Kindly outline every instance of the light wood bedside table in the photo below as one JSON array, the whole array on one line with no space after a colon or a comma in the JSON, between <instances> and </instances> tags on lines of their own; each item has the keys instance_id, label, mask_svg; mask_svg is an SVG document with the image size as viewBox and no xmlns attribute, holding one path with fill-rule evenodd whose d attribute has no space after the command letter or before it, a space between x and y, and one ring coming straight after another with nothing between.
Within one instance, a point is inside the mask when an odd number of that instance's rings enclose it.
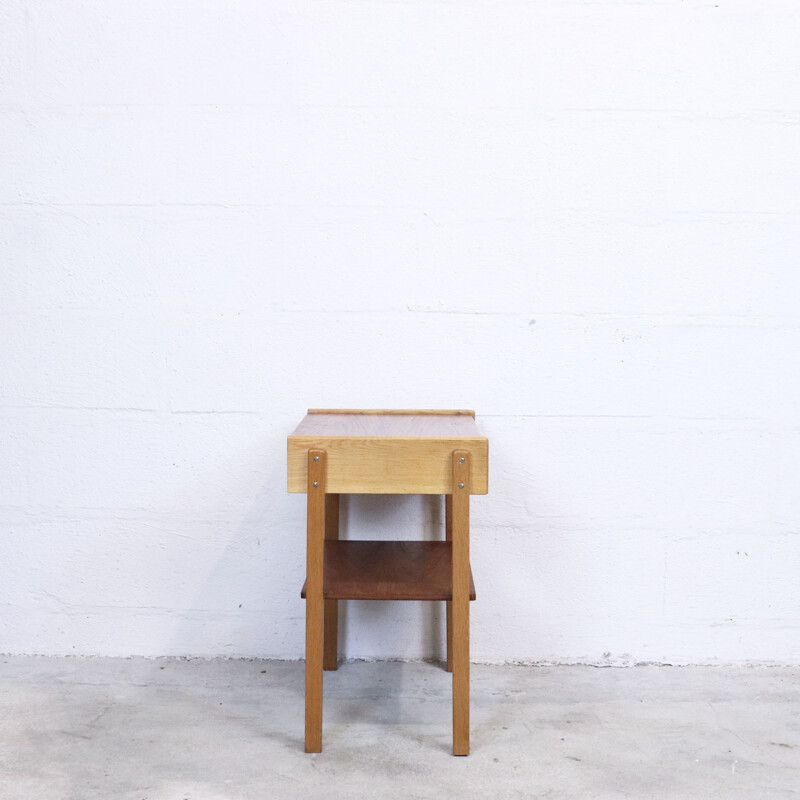
<instances>
[{"instance_id":1,"label":"light wood bedside table","mask_svg":"<svg viewBox=\"0 0 800 800\"><path fill-rule=\"evenodd\" d=\"M305 752L321 752L322 739L322 671L337 669L338 599L404 600L445 600L447 605L447 669L453 673L453 755L469 754L469 601L475 598L469 559L469 494L488 494L488 439L479 433L472 410L341 410L311 409L288 439L288 492L307 492L307 572L302 594L306 602ZM339 494L445 494L445 541L339 541Z\"/></svg>"}]
</instances>

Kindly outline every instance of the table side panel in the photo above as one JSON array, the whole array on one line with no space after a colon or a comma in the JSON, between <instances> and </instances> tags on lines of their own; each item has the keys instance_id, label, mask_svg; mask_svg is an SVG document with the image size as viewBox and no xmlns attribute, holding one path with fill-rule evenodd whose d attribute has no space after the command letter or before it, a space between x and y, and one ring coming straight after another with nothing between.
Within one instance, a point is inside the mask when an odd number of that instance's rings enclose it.
<instances>
[{"instance_id":1,"label":"table side panel","mask_svg":"<svg viewBox=\"0 0 800 800\"><path fill-rule=\"evenodd\" d=\"M470 451L470 494L488 494L488 439L484 437L464 438L377 437L373 438L351 437L330 437L291 435L287 441L288 492L305 492L307 488L307 454L309 449L321 449L327 452L327 491L331 493L414 494L449 494L452 490L452 452L457 449Z\"/></svg>"}]
</instances>

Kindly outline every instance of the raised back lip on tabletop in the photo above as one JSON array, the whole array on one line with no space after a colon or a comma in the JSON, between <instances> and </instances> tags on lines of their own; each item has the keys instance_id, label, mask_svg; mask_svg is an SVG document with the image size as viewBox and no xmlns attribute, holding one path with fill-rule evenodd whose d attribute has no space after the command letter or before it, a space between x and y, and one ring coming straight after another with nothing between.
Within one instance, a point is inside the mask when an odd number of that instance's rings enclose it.
<instances>
[{"instance_id":1,"label":"raised back lip on tabletop","mask_svg":"<svg viewBox=\"0 0 800 800\"><path fill-rule=\"evenodd\" d=\"M433 415L456 416L470 416L475 419L475 411L463 409L451 410L429 409L318 409L307 409L307 414L336 414L369 415Z\"/></svg>"}]
</instances>

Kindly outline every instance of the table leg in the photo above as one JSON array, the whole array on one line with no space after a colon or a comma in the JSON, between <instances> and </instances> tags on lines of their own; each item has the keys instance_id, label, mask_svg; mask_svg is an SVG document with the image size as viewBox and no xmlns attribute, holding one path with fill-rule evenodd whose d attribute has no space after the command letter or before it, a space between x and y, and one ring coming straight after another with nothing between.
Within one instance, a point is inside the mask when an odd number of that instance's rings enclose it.
<instances>
[{"instance_id":1,"label":"table leg","mask_svg":"<svg viewBox=\"0 0 800 800\"><path fill-rule=\"evenodd\" d=\"M453 755L469 755L469 578L470 574L469 557L469 451L457 450L453 452L452 533L452 659L453 683Z\"/></svg>"},{"instance_id":2,"label":"table leg","mask_svg":"<svg viewBox=\"0 0 800 800\"><path fill-rule=\"evenodd\" d=\"M305 751L310 753L322 751L322 702L323 636L323 574L324 554L326 453L322 450L308 450L307 523L307 560L306 615L305 692Z\"/></svg>"},{"instance_id":3,"label":"table leg","mask_svg":"<svg viewBox=\"0 0 800 800\"><path fill-rule=\"evenodd\" d=\"M334 671L338 669L338 601L334 599L324 599L324 641L323 668L327 671ZM337 540L339 536L339 494L327 494L325 498L325 540Z\"/></svg>"},{"instance_id":4,"label":"table leg","mask_svg":"<svg viewBox=\"0 0 800 800\"><path fill-rule=\"evenodd\" d=\"M452 673L452 601L446 601L446 670ZM445 540L452 543L452 495L449 494L445 496Z\"/></svg>"}]
</instances>

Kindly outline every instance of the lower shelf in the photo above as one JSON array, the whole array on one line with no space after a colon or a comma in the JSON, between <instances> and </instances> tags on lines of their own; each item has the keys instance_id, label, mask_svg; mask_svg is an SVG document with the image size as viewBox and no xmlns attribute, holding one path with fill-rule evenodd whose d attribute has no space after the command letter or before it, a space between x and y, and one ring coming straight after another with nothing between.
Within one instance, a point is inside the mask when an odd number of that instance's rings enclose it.
<instances>
[{"instance_id":1,"label":"lower shelf","mask_svg":"<svg viewBox=\"0 0 800 800\"><path fill-rule=\"evenodd\" d=\"M351 541L329 540L325 542L323 596L327 599L399 600L451 600L452 547L450 542L390 541ZM475 599L475 588L470 568L470 601ZM301 596L305 598L307 589L304 583Z\"/></svg>"}]
</instances>

